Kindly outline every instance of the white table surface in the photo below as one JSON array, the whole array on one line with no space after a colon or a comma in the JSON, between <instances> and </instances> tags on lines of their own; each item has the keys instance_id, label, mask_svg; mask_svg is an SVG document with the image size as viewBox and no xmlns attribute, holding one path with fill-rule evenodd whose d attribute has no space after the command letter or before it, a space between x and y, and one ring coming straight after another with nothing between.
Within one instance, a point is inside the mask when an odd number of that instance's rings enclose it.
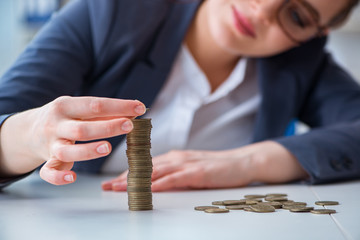
<instances>
[{"instance_id":1,"label":"white table surface","mask_svg":"<svg viewBox=\"0 0 360 240\"><path fill-rule=\"evenodd\" d=\"M65 240L116 239L151 239L162 240L179 239L183 240L194 239L215 239L219 240L228 239L328 239L360 239L360 181L314 186L299 184L260 186L220 190L182 191L153 193L154 211L131 212L128 209L126 192L105 192L101 190L101 182L110 177L79 175L76 183L65 186L54 186L42 181L35 172L33 175L6 188L0 195L0 240L37 239ZM246 194L277 193L288 193L288 198L298 201L305 201L311 206L315 206L314 202L320 200L334 200L339 201L341 205L329 207L335 209L338 213L331 215L318 215L307 213L292 213L286 210L278 210L274 213L255 213L238 210L223 214L209 214L194 210L194 206L203 205L210 205L214 200L241 199Z\"/></svg>"}]
</instances>

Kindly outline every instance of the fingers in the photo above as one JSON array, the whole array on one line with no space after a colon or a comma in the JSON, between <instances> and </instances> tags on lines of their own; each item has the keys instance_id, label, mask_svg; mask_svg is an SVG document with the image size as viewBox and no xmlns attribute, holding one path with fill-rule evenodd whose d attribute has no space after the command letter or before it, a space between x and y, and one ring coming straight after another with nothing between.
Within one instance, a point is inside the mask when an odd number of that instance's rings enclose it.
<instances>
[{"instance_id":1,"label":"fingers","mask_svg":"<svg viewBox=\"0 0 360 240\"><path fill-rule=\"evenodd\" d=\"M133 128L133 124L129 119L125 118L121 118L117 119L113 119L104 121L82 121L72 120L63 122L57 129L57 134L60 138L72 140L77 141L87 141L92 140L112 137L116 136L130 132Z\"/></svg>"},{"instance_id":2,"label":"fingers","mask_svg":"<svg viewBox=\"0 0 360 240\"><path fill-rule=\"evenodd\" d=\"M135 100L128 100L108 98L92 97L61 97L53 101L52 105L56 111L59 111L71 118L80 119L89 119L98 117L117 116L121 117L126 116L138 116L143 114L146 112L146 108L144 104L139 101Z\"/></svg>"},{"instance_id":3,"label":"fingers","mask_svg":"<svg viewBox=\"0 0 360 240\"><path fill-rule=\"evenodd\" d=\"M102 189L105 191L112 191L110 190L117 191L126 191L127 189L127 177L128 171L125 171L125 172L118 176L118 177L108 181L104 181L102 184Z\"/></svg>"},{"instance_id":4,"label":"fingers","mask_svg":"<svg viewBox=\"0 0 360 240\"><path fill-rule=\"evenodd\" d=\"M197 174L190 170L187 171L181 171L175 172L171 174L166 175L152 182L152 191L156 192L159 191L164 191L173 189L186 188L193 187L191 182L197 182L193 180L195 175ZM198 181L194 187L198 188L199 186L198 185Z\"/></svg>"},{"instance_id":5,"label":"fingers","mask_svg":"<svg viewBox=\"0 0 360 240\"><path fill-rule=\"evenodd\" d=\"M65 163L58 160L48 160L43 166L40 170L40 177L44 180L52 184L57 185L63 185L72 183L76 181L76 176L75 172L69 170L73 167L73 163Z\"/></svg>"},{"instance_id":6,"label":"fingers","mask_svg":"<svg viewBox=\"0 0 360 240\"><path fill-rule=\"evenodd\" d=\"M152 179L153 180L155 180L173 172L178 171L183 169L183 167L173 164L171 162L167 164L157 165L159 166L154 166L153 170Z\"/></svg>"},{"instance_id":7,"label":"fingers","mask_svg":"<svg viewBox=\"0 0 360 240\"><path fill-rule=\"evenodd\" d=\"M54 145L51 152L51 159L56 159L62 162L71 162L89 160L101 157L108 155L111 151L111 144L106 141L93 142L89 143L79 144L67 144L67 140L63 142L60 142Z\"/></svg>"}]
</instances>

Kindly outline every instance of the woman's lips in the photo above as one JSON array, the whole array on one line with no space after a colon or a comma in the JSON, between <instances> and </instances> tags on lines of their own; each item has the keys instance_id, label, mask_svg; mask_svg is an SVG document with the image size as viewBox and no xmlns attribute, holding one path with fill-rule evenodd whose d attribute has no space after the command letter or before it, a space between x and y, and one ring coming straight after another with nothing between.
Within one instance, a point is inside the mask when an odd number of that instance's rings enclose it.
<instances>
[{"instance_id":1,"label":"woman's lips","mask_svg":"<svg viewBox=\"0 0 360 240\"><path fill-rule=\"evenodd\" d=\"M256 35L253 27L250 21L244 16L239 12L237 10L233 5L232 7L234 18L235 25L238 31L243 34L247 36L249 36L253 38L256 38Z\"/></svg>"}]
</instances>

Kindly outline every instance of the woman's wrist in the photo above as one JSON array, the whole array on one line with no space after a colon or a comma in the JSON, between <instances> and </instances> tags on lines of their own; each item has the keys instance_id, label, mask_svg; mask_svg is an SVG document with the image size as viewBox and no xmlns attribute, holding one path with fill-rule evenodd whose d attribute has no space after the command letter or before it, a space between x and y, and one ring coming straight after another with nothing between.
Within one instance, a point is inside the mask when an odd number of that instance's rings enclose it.
<instances>
[{"instance_id":1,"label":"woman's wrist","mask_svg":"<svg viewBox=\"0 0 360 240\"><path fill-rule=\"evenodd\" d=\"M30 129L28 115L30 111L26 111L21 113L15 114L6 120L1 127L0 134L0 169L1 175L6 176L14 176L24 174L29 172L33 170L37 167L43 163L34 156L32 156L32 152L29 148L32 138L28 136L28 130Z\"/></svg>"},{"instance_id":2,"label":"woman's wrist","mask_svg":"<svg viewBox=\"0 0 360 240\"><path fill-rule=\"evenodd\" d=\"M308 173L305 171L292 153L279 143L272 141L265 141L258 143L254 144L254 150L252 154L253 167L254 171L252 175L253 175L253 182L274 183L283 183L291 181L299 180L308 178Z\"/></svg>"}]
</instances>

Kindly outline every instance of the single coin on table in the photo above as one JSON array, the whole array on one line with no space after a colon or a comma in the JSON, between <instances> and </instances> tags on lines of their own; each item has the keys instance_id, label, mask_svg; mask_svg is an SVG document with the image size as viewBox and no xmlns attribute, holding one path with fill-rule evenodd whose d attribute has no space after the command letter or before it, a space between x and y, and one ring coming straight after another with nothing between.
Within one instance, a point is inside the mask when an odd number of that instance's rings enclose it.
<instances>
[{"instance_id":1,"label":"single coin on table","mask_svg":"<svg viewBox=\"0 0 360 240\"><path fill-rule=\"evenodd\" d=\"M331 205L339 205L339 202L335 201L316 201L315 204L318 205L324 206Z\"/></svg>"},{"instance_id":2,"label":"single coin on table","mask_svg":"<svg viewBox=\"0 0 360 240\"><path fill-rule=\"evenodd\" d=\"M224 205L234 205L245 204L246 200L226 200L222 201Z\"/></svg>"},{"instance_id":3,"label":"single coin on table","mask_svg":"<svg viewBox=\"0 0 360 240\"><path fill-rule=\"evenodd\" d=\"M223 201L214 201L213 200L212 205L219 205L224 206L225 205Z\"/></svg>"},{"instance_id":4,"label":"single coin on table","mask_svg":"<svg viewBox=\"0 0 360 240\"><path fill-rule=\"evenodd\" d=\"M243 205L228 205L224 208L231 210L244 210L245 207L248 207L248 205L241 204Z\"/></svg>"},{"instance_id":5,"label":"single coin on table","mask_svg":"<svg viewBox=\"0 0 360 240\"><path fill-rule=\"evenodd\" d=\"M203 210L207 213L228 213L229 211L228 209L220 208L211 208Z\"/></svg>"},{"instance_id":6,"label":"single coin on table","mask_svg":"<svg viewBox=\"0 0 360 240\"><path fill-rule=\"evenodd\" d=\"M256 194L252 194L250 195L245 195L244 198L247 199L253 199L263 198L267 197L264 195Z\"/></svg>"},{"instance_id":7,"label":"single coin on table","mask_svg":"<svg viewBox=\"0 0 360 240\"><path fill-rule=\"evenodd\" d=\"M266 194L266 197L286 197L289 195L282 193L270 193Z\"/></svg>"},{"instance_id":8,"label":"single coin on table","mask_svg":"<svg viewBox=\"0 0 360 240\"><path fill-rule=\"evenodd\" d=\"M303 212L309 212L314 209L314 207L298 206L294 206L294 207L290 209L290 212L300 213Z\"/></svg>"},{"instance_id":9,"label":"single coin on table","mask_svg":"<svg viewBox=\"0 0 360 240\"><path fill-rule=\"evenodd\" d=\"M198 211L205 211L207 209L216 209L220 207L212 206L197 206L193 208Z\"/></svg>"},{"instance_id":10,"label":"single coin on table","mask_svg":"<svg viewBox=\"0 0 360 240\"><path fill-rule=\"evenodd\" d=\"M288 201L288 198L286 197L269 197L269 196L264 199L267 201L272 201L281 202Z\"/></svg>"},{"instance_id":11,"label":"single coin on table","mask_svg":"<svg viewBox=\"0 0 360 240\"><path fill-rule=\"evenodd\" d=\"M310 211L311 213L316 214L331 214L336 213L336 210L330 209L314 209Z\"/></svg>"}]
</instances>

